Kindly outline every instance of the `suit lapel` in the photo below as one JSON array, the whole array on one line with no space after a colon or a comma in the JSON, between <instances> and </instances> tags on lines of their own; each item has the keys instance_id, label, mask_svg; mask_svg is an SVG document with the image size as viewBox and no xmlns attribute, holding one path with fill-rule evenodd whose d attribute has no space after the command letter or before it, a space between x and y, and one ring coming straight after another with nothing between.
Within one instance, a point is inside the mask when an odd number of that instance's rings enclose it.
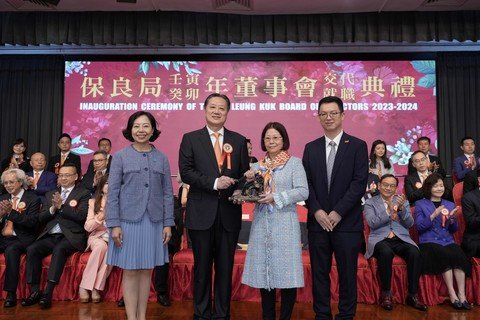
<instances>
[{"instance_id":1,"label":"suit lapel","mask_svg":"<svg viewBox=\"0 0 480 320\"><path fill-rule=\"evenodd\" d=\"M28 197L27 190L25 190L21 198L22 199L19 199L18 203L23 202L26 204L26 208L27 208L29 204L28 199ZM18 207L18 204L17 205Z\"/></svg>"},{"instance_id":2,"label":"suit lapel","mask_svg":"<svg viewBox=\"0 0 480 320\"><path fill-rule=\"evenodd\" d=\"M42 184L46 178L45 177L45 169L40 176L38 181L37 182L37 186Z\"/></svg>"},{"instance_id":3,"label":"suit lapel","mask_svg":"<svg viewBox=\"0 0 480 320\"><path fill-rule=\"evenodd\" d=\"M319 145L318 152L319 154L318 159L320 159L319 164L320 168L319 169L326 190L328 185L327 177L326 156L326 141L325 136L322 136L319 141Z\"/></svg>"},{"instance_id":4,"label":"suit lapel","mask_svg":"<svg viewBox=\"0 0 480 320\"><path fill-rule=\"evenodd\" d=\"M335 156L335 160L332 172L332 181L333 181L336 174L340 168L344 157L348 149L350 136L345 133L343 133Z\"/></svg>"},{"instance_id":5,"label":"suit lapel","mask_svg":"<svg viewBox=\"0 0 480 320\"><path fill-rule=\"evenodd\" d=\"M205 150L210 163L212 164L213 168L217 173L219 171L218 166L210 136L209 136L207 128L206 127L201 131L201 135L200 140L203 145L204 149ZM224 139L225 141L225 136Z\"/></svg>"}]
</instances>

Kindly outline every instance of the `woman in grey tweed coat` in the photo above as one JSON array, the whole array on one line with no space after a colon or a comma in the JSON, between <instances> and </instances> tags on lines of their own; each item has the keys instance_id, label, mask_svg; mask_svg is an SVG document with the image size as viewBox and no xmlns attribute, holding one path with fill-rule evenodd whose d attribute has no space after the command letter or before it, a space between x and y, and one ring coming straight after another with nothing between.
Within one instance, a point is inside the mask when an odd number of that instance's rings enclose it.
<instances>
[{"instance_id":1,"label":"woman in grey tweed coat","mask_svg":"<svg viewBox=\"0 0 480 320\"><path fill-rule=\"evenodd\" d=\"M290 319L296 298L296 288L304 286L304 280L301 250L300 227L297 214L296 203L305 200L308 196L308 186L305 172L301 160L288 154L289 142L287 131L281 123L271 122L263 129L261 146L263 150L267 152L265 158L254 164L246 174L248 179L253 179L255 173L260 172L264 178L264 193L255 207L253 224L252 224L242 283L260 289L262 300L263 319L275 319L275 288L281 289L281 311L280 319Z\"/></svg>"}]
</instances>

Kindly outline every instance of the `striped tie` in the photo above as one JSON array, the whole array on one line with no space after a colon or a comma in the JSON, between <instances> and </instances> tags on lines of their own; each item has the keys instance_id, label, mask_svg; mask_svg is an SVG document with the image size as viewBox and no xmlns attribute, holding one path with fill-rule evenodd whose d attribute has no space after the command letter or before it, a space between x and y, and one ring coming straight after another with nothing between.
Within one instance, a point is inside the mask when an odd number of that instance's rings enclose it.
<instances>
[{"instance_id":1,"label":"striped tie","mask_svg":"<svg viewBox=\"0 0 480 320\"><path fill-rule=\"evenodd\" d=\"M336 144L332 139L329 144L331 147L330 153L329 153L327 161L327 171L328 187L328 191L330 191L331 179L334 164L336 152Z\"/></svg>"}]
</instances>

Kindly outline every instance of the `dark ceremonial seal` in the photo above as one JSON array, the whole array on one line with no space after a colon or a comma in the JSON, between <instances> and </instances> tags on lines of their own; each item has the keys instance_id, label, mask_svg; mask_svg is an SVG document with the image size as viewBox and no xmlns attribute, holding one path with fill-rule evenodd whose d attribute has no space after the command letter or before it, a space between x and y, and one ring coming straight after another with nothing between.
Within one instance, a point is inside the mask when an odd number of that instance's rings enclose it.
<instances>
[{"instance_id":1,"label":"dark ceremonial seal","mask_svg":"<svg viewBox=\"0 0 480 320\"><path fill-rule=\"evenodd\" d=\"M257 202L260 198L260 194L262 194L264 190L264 178L260 173L256 173L254 180L246 183L245 184L240 194L229 197L229 200L236 204L240 204L243 202Z\"/></svg>"}]
</instances>

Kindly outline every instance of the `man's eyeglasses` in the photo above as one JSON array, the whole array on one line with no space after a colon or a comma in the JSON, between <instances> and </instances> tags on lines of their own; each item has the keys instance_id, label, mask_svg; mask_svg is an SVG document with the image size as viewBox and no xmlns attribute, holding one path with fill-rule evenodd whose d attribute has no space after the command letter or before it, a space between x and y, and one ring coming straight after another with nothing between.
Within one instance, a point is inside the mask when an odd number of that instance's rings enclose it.
<instances>
[{"instance_id":1,"label":"man's eyeglasses","mask_svg":"<svg viewBox=\"0 0 480 320\"><path fill-rule=\"evenodd\" d=\"M326 119L328 116L333 119L337 118L343 113L338 111L334 111L332 112L321 112L317 115L321 118L319 119Z\"/></svg>"},{"instance_id":2,"label":"man's eyeglasses","mask_svg":"<svg viewBox=\"0 0 480 320\"><path fill-rule=\"evenodd\" d=\"M417 159L413 160L413 162L417 164L422 163L426 161L427 161L427 157L423 157L425 158Z\"/></svg>"},{"instance_id":3,"label":"man's eyeglasses","mask_svg":"<svg viewBox=\"0 0 480 320\"><path fill-rule=\"evenodd\" d=\"M384 183L382 181L381 185L383 188L388 189L390 188L393 189L397 188L397 185L396 184L392 184Z\"/></svg>"}]
</instances>

